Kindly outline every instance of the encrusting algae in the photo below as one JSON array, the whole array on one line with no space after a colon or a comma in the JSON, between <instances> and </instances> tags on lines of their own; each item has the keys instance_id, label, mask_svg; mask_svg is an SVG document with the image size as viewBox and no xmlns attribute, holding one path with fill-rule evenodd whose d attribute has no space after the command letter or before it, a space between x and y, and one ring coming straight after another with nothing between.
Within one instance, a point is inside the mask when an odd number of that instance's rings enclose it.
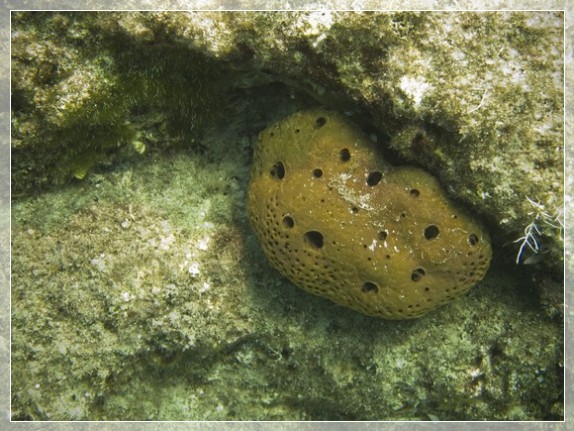
<instances>
[{"instance_id":1,"label":"encrusting algae","mask_svg":"<svg viewBox=\"0 0 574 431\"><path fill-rule=\"evenodd\" d=\"M248 200L250 219L267 257L280 272L303 289L365 314L390 319L406 319L419 317L465 292L483 278L489 266L492 253L489 235L482 224L449 200L435 178L421 169L410 167L393 167L384 160L373 143L341 115L324 109L296 113L263 131L256 146L250 180Z\"/></svg>"}]
</instances>

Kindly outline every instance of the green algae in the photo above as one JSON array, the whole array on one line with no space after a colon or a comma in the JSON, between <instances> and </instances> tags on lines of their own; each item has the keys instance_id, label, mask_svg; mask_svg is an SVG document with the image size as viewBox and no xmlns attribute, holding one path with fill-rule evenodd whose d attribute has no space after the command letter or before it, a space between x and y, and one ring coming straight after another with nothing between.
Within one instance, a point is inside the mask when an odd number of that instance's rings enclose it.
<instances>
[{"instance_id":1,"label":"green algae","mask_svg":"<svg viewBox=\"0 0 574 431\"><path fill-rule=\"evenodd\" d=\"M13 205L13 311L12 367L13 419L44 420L226 420L237 419L314 420L551 419L560 416L562 329L539 309L528 280L517 279L498 267L470 294L415 322L385 322L334 306L324 299L304 295L269 267L249 227L245 205L250 144L232 154L225 150L225 142L250 134L239 113L255 119L269 108L265 103L258 111L241 105L228 115L238 122L208 129L205 153L184 152L156 157L153 162L126 164L122 170L91 175L85 182L37 197L20 200Z\"/></svg>"},{"instance_id":2,"label":"green algae","mask_svg":"<svg viewBox=\"0 0 574 431\"><path fill-rule=\"evenodd\" d=\"M104 98L96 106L118 105L117 109L96 109L94 124L117 131L110 149L96 138L95 151L74 151L74 142L65 147L83 159L77 175L81 177L90 163L110 163L118 153L134 158L133 145L157 146L158 128L168 127L174 135L187 134L186 146L197 140L204 123L217 113L218 96L211 97L231 79L216 77L227 67L244 75L233 84L243 88L277 80L311 92L319 100L343 111L354 111L391 138L390 145L402 158L424 166L447 184L452 195L486 218L502 233L504 243L512 244L534 220L531 200L539 204L550 217L561 220L562 203L563 127L562 44L563 12L421 12L355 13L316 11L312 12L260 13L193 12L189 13L53 13L17 14L13 76L16 113L13 117L14 185L16 193L31 185L42 186L63 174L44 171L46 165L59 166L65 177L69 160L57 161L65 152L44 152L42 147L63 124L58 124L62 108L69 108L70 129L84 130L91 118L82 118L80 111L90 112L90 99ZM561 231L539 222L540 234L537 239L542 252L534 259L560 279L563 243ZM415 127L435 144L427 149L406 138ZM83 135L88 146L94 129Z\"/></svg>"},{"instance_id":3,"label":"green algae","mask_svg":"<svg viewBox=\"0 0 574 431\"><path fill-rule=\"evenodd\" d=\"M496 87L503 103L500 116L512 126L500 137L487 127L496 122L498 97L466 116L461 114L480 105L484 93L466 85L459 88L443 73L445 100L429 93L418 106L409 85L401 89L401 78L416 65L403 60L420 58L405 49L438 28L448 14L359 15L297 12L286 18L278 14L86 14L84 19L65 21L65 14L40 15L31 32L20 26L13 53L18 58L27 49L44 60L30 69L16 67L14 131L15 190L21 194L13 204L12 343L12 419L19 420L146 420L316 419L321 420L559 420L563 417L562 396L563 357L560 295L547 295L551 319L539 304L539 282L522 266L519 275L499 259L512 248L496 245L494 270L471 294L415 322L380 322L302 294L269 267L248 224L244 205L251 146L257 132L267 124L305 106L304 98L293 87L265 85L270 81L299 82L297 87L339 96L357 102L392 139L391 143L402 156L436 171L473 209L486 215L512 239L519 237L533 210L525 194L553 213L561 203L546 201L561 189L560 152L548 151L558 143L559 128L552 127L534 144L532 131L516 127L533 116L529 109L547 105L551 124L558 117L561 97L548 78L560 65L543 62L540 55L557 36L554 14L532 13L525 17L551 17L546 31L535 30L518 14L496 14L482 18L466 14L463 20L480 25L486 42L519 23L529 35L523 58L534 58L527 82L545 93L548 102L522 92L528 102L511 109L516 97L498 80ZM197 83L190 75L171 77L169 66L159 64L156 72L145 68L147 52L168 52L179 70L195 70L182 58L229 63L246 74L214 127L206 120L201 142L195 133L193 110L186 112L185 97L171 87ZM113 137L110 152L97 162L116 163L94 171L81 182L32 197L27 192L50 181L45 165L56 167L71 144L45 152L38 137L77 127L82 129L95 117L95 156L110 143L96 134L100 128ZM492 194L492 181L503 184L503 191L519 182L522 195ZM498 148L512 149L517 162L499 165ZM59 116L55 97L68 96L70 110ZM478 46L475 67L479 68L492 52ZM374 16L380 25L378 36L364 29ZM559 255L558 234L543 247ZM118 108L91 111L90 100ZM40 26L47 18L64 19L64 25ZM448 46L431 52L438 60L447 58ZM75 72L74 87L56 87ZM147 146L144 159L132 144L134 140ZM552 192L547 195L526 194L535 186ZM114 45L137 49L134 54L114 51ZM154 101L152 81L157 79L161 97ZM69 57L55 68L47 59ZM471 157L481 167L467 172ZM528 165L527 154L535 154L535 165ZM487 168L496 160L494 178ZM359 49L374 40L375 49ZM155 47L155 33L164 39ZM46 36L50 43L37 45Z\"/></svg>"},{"instance_id":4,"label":"green algae","mask_svg":"<svg viewBox=\"0 0 574 431\"><path fill-rule=\"evenodd\" d=\"M110 13L43 13L16 13L13 19L14 33L26 35L14 39L13 78L15 96L13 106L13 183L16 196L37 187L66 183L73 177L83 179L92 168L103 163L109 164L119 157L133 157L136 152L143 152L141 140L142 123L147 125L148 134L158 127L164 127L170 136L186 138L162 142L164 151L170 142L178 142L182 145L193 146L207 123L215 118L216 112L223 99L221 73L212 59L181 44L163 42L162 28L149 29L153 39L136 39L125 34L118 23L118 15ZM20 48L25 43L35 47L34 55ZM158 146L152 139L145 139L149 146ZM138 142L141 150L133 151Z\"/></svg>"}]
</instances>

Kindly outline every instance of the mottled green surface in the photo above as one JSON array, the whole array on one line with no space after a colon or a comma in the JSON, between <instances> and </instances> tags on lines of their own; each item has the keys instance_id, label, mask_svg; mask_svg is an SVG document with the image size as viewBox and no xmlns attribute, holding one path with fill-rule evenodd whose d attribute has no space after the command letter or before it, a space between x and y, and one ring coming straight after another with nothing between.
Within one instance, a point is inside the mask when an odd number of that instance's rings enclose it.
<instances>
[{"instance_id":1,"label":"mottled green surface","mask_svg":"<svg viewBox=\"0 0 574 431\"><path fill-rule=\"evenodd\" d=\"M435 419L555 419L561 416L561 329L540 311L531 285L495 269L480 286L466 296L416 322L392 323L362 316L300 291L270 270L247 223L242 194L245 184L235 182L226 169L230 156L201 167L188 155L181 154L97 178L98 187L86 184L14 206L13 255L13 411L16 419L311 419L320 420ZM197 182L198 178L213 178L214 173L221 177L208 189ZM166 189L166 196L157 196L157 189ZM248 160L247 148L240 157ZM188 198L184 190L195 190Z\"/></svg>"},{"instance_id":2,"label":"mottled green surface","mask_svg":"<svg viewBox=\"0 0 574 431\"><path fill-rule=\"evenodd\" d=\"M13 126L15 192L63 180L68 175L82 176L93 163L110 160L121 149L156 144L157 128L184 125L199 133L205 114L220 97L213 93L225 83L237 86L256 86L276 78L309 92L321 102L344 111L360 107L361 117L389 135L391 147L407 160L415 161L439 176L453 194L485 217L504 233L507 242L519 239L528 225L534 221L541 232L535 236L543 252L536 258L549 265L559 278L562 259L561 221L563 216L563 138L562 14L558 12L500 13L350 13L323 11L304 13L131 13L65 16L48 14L29 19L28 15L15 15L18 32L13 39L13 72L15 112ZM224 68L242 72L241 76L213 83L215 72Z\"/></svg>"},{"instance_id":3,"label":"mottled green surface","mask_svg":"<svg viewBox=\"0 0 574 431\"><path fill-rule=\"evenodd\" d=\"M13 15L12 50L12 129L13 191L16 196L85 177L94 166L112 163L118 156L133 157L144 152L146 147L167 149L173 142L163 140L158 143L158 135L167 133L178 136L184 135L187 145L193 145L206 122L216 115L215 110L222 102L221 68L215 68L213 60L178 43L163 41L165 29L160 25L141 30L134 38L123 29L123 21L118 15L86 13L60 14L49 12L23 13L16 11Z\"/></svg>"},{"instance_id":4,"label":"mottled green surface","mask_svg":"<svg viewBox=\"0 0 574 431\"><path fill-rule=\"evenodd\" d=\"M353 14L316 12L285 14L116 14L77 19L47 15L23 21L13 39L15 106L13 121L14 186L12 272L12 411L14 419L477 419L560 419L562 415L562 346L560 260L562 244L556 216L562 206L561 133L561 14ZM386 322L362 316L299 291L269 268L245 218L245 193L254 137L265 125L314 101L354 113L394 147L394 157L412 159L433 170L451 192L498 229L494 266L484 282L468 295L415 322ZM93 136L100 143L91 149L115 148L80 181L54 187L79 169L71 169L74 140ZM181 113L192 94L205 94L202 81L214 91L224 89L225 99L212 121L197 124ZM511 244L531 221L540 223L543 258L537 265L513 267L519 244ZM140 50L133 52L114 51L118 40ZM536 268L552 268L557 281L536 272ZM165 65L164 52L182 59ZM196 67L196 59L209 62L209 71ZM161 92L139 92L147 83ZM42 18L60 25L38 25ZM40 185L50 191L31 195ZM196 81L186 70L204 76Z\"/></svg>"}]
</instances>

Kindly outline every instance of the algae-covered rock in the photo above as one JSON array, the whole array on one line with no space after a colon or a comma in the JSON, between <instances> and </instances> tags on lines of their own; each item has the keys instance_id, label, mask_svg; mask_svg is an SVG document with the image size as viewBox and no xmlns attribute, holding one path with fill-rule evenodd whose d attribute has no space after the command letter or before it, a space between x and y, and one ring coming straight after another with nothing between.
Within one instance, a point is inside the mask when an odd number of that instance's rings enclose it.
<instances>
[{"instance_id":1,"label":"algae-covered rock","mask_svg":"<svg viewBox=\"0 0 574 431\"><path fill-rule=\"evenodd\" d=\"M212 95L226 85L238 88L257 87L275 79L307 93L326 105L344 111L353 111L389 136L390 146L403 157L422 165L448 186L448 193L470 206L498 229L507 260L545 265L557 280L561 280L563 241L563 12L547 11L493 12L354 12L320 11L236 13L228 12L158 13L67 13L15 14L13 42L13 177L16 191L84 174L88 167L112 160L121 149L130 150L138 141L150 146L156 143L157 129L169 124L197 139L208 114L222 101ZM213 79L223 68L239 73L234 79ZM527 239L538 247L522 247Z\"/></svg>"},{"instance_id":2,"label":"algae-covered rock","mask_svg":"<svg viewBox=\"0 0 574 431\"><path fill-rule=\"evenodd\" d=\"M14 12L12 26L12 326L11 411L13 420L557 420L563 419L563 328L560 321L561 294L543 295L549 314L545 314L526 266L513 271L526 226L531 226L528 242L540 250L535 257L526 244L520 261L552 267L551 280L539 284L558 293L561 284L562 98L562 12L380 12L304 11L280 13L176 12L67 12ZM435 175L448 194L486 222L493 233L493 264L480 287L419 319L400 321L377 320L300 291L270 267L249 223L245 200L254 144L259 131L287 115L319 104L336 109L379 138L376 151L397 164L415 163ZM407 269L408 283L420 284L430 274L412 270ZM318 235L309 234L307 240L319 245ZM401 172L381 165L380 173Z\"/></svg>"},{"instance_id":3,"label":"algae-covered rock","mask_svg":"<svg viewBox=\"0 0 574 431\"><path fill-rule=\"evenodd\" d=\"M17 196L83 179L95 167L112 164L118 159L138 158L149 147L166 149L174 145L174 139L185 135L185 146L192 147L201 134L203 127L214 117L222 101L221 67L216 67L210 57L178 42L163 43L166 30L160 23L150 28L141 26L137 37L124 30L125 24L121 14L101 13L57 13L47 12L25 13L15 12L12 18L13 29L12 46L12 177L13 191ZM165 128L171 138L157 142L157 134Z\"/></svg>"},{"instance_id":4,"label":"algae-covered rock","mask_svg":"<svg viewBox=\"0 0 574 431\"><path fill-rule=\"evenodd\" d=\"M394 168L382 159L374 144L340 115L320 109L295 114L262 132L255 151L249 190L250 217L264 250L275 267L304 289L369 315L397 319L418 317L465 292L484 277L491 258L490 237L482 225L446 198L437 181L422 170L408 167Z\"/></svg>"},{"instance_id":5,"label":"algae-covered rock","mask_svg":"<svg viewBox=\"0 0 574 431\"><path fill-rule=\"evenodd\" d=\"M211 26L214 37L205 43L205 48L225 57L241 58L257 68L270 71L309 91L328 106L351 111L358 106L367 112L373 123L390 136L390 145L403 157L424 166L448 186L449 193L467 204L499 230L501 243L506 245L502 254L510 261L543 264L557 280L562 280L563 254L563 17L563 12L383 12L361 13L326 11L248 16L210 16L220 26ZM537 254L528 247L520 249L525 237L539 245ZM205 32L207 24L192 15L190 27L200 26ZM525 236L524 231L533 222L539 231L532 229Z\"/></svg>"},{"instance_id":6,"label":"algae-covered rock","mask_svg":"<svg viewBox=\"0 0 574 431\"><path fill-rule=\"evenodd\" d=\"M493 266L479 287L471 289L466 295L416 320L392 321L365 316L299 290L269 267L249 223L245 206L250 153L248 118L264 118L270 106L278 107L271 95L260 112L241 104L228 113L235 121L207 132L209 148L204 155L179 153L142 163L125 165L122 170L93 175L81 184L35 198L21 199L12 206L12 420L433 420L528 420L561 419L563 326L549 320L533 300L533 287L526 281ZM226 152L223 143L241 136L240 151Z\"/></svg>"}]
</instances>

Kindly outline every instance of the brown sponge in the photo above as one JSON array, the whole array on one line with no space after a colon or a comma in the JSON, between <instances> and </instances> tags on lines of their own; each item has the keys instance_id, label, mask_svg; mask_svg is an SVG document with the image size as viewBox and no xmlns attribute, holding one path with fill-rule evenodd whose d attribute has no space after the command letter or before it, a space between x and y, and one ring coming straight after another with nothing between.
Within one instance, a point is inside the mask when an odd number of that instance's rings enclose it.
<instances>
[{"instance_id":1,"label":"brown sponge","mask_svg":"<svg viewBox=\"0 0 574 431\"><path fill-rule=\"evenodd\" d=\"M322 108L296 113L263 131L255 151L248 196L250 219L265 253L276 268L301 288L368 315L391 319L416 318L460 295L483 278L489 266L492 252L488 233L478 221L448 199L435 178L422 170L411 167L393 167L384 160L374 144L340 114Z\"/></svg>"}]
</instances>

